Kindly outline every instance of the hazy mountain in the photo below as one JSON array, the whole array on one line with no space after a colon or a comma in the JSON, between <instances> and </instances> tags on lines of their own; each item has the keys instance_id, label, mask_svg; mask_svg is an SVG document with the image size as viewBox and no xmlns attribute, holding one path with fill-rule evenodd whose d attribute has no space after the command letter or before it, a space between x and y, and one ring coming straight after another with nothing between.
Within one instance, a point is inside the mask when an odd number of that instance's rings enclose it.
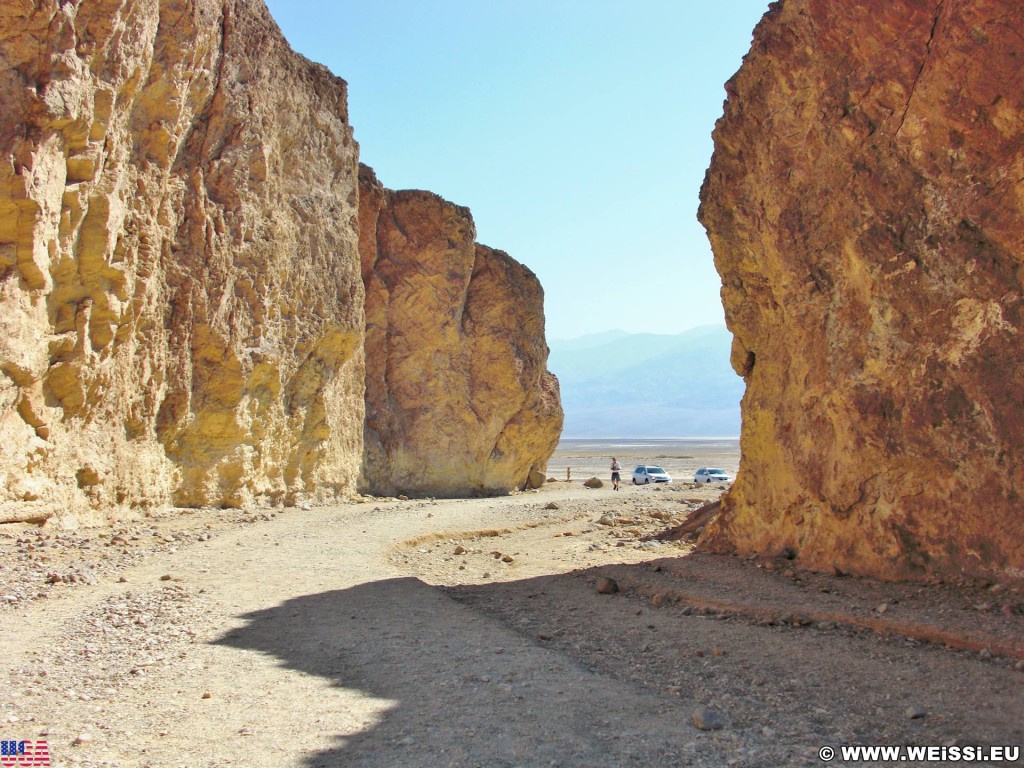
<instances>
[{"instance_id":1,"label":"hazy mountain","mask_svg":"<svg viewBox=\"0 0 1024 768\"><path fill-rule=\"evenodd\" d=\"M733 371L728 361L732 336L724 326L702 326L676 335L640 334L612 331L566 341L552 340L548 366L559 378L565 418L564 437L611 437L728 436L740 434L739 402L744 390L743 381Z\"/></svg>"}]
</instances>

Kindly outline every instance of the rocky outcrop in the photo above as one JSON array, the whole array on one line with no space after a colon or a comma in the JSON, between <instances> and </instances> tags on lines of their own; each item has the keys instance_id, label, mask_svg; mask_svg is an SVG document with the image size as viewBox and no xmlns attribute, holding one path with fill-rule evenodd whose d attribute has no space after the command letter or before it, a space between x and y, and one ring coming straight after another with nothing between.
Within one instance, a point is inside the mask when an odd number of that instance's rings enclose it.
<instances>
[{"instance_id":1,"label":"rocky outcrop","mask_svg":"<svg viewBox=\"0 0 1024 768\"><path fill-rule=\"evenodd\" d=\"M353 492L359 469L363 405L363 291L357 255L357 152L347 120L345 82L293 53L260 2L249 0L93 0L83 3L49 1L35 4L5 3L0 9L1 40L0 199L0 519L26 519L170 503L192 506L327 499Z\"/></svg>"},{"instance_id":2,"label":"rocky outcrop","mask_svg":"<svg viewBox=\"0 0 1024 768\"><path fill-rule=\"evenodd\" d=\"M376 293L366 318L359 255L358 151L348 123L345 82L291 51L260 0L90 0L84 3L50 0L0 5L0 97L0 496L0 520L96 520L130 507L274 504L345 498L356 491L363 460L364 396L369 383L375 464L366 471L374 486L457 493L509 489L544 463L557 438L561 416L554 379L546 373L541 290L531 273L501 253L475 244L469 214L428 195L371 194L368 215L378 216L380 199L389 201L381 226L382 261L368 266ZM364 368L364 323L371 323L365 347L379 368ZM408 241L388 223L408 227Z\"/></svg>"},{"instance_id":3,"label":"rocky outcrop","mask_svg":"<svg viewBox=\"0 0 1024 768\"><path fill-rule=\"evenodd\" d=\"M715 130L715 154L704 185L700 216L712 241L729 326L734 333L733 366L748 382L743 404L742 461L737 481L702 541L707 548L769 553L788 548L804 565L893 578L965 574L1001 579L1024 578L1024 368L1022 362L1022 262L1024 258L1024 99L1019 76L1024 54L1024 14L1014 0L980 0L970 3L905 0L871 5L820 0L786 0L768 11L741 70L729 84L725 114Z\"/></svg>"},{"instance_id":4,"label":"rocky outcrop","mask_svg":"<svg viewBox=\"0 0 1024 768\"><path fill-rule=\"evenodd\" d=\"M475 243L475 227L469 211L428 192L386 190L366 166L360 168L360 247L366 296L366 414L364 476L372 492L446 496L502 493L527 484L531 469L543 469L557 443L563 425L556 378L545 370L548 351L544 336L543 292L535 274L503 252Z\"/></svg>"}]
</instances>

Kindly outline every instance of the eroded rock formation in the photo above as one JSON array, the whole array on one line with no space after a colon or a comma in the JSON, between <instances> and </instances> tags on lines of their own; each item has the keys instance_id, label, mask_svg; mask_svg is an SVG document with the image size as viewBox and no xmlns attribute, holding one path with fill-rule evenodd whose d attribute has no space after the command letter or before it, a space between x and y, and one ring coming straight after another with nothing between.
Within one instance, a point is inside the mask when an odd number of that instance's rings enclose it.
<instances>
[{"instance_id":1,"label":"eroded rock formation","mask_svg":"<svg viewBox=\"0 0 1024 768\"><path fill-rule=\"evenodd\" d=\"M700 216L713 244L729 326L735 335L733 366L748 382L743 406L742 461L737 482L703 541L706 547L770 553L789 547L805 565L890 577L972 574L1003 579L1024 577L1024 372L1022 365L1022 265L1024 254L1024 93L1019 85L1024 56L1024 9L1014 0L979 0L969 3L905 0L882 4L835 3L828 0L787 0L773 6L755 33L753 48L729 86L725 114L715 130L715 155L704 186Z\"/></svg>"},{"instance_id":2,"label":"eroded rock formation","mask_svg":"<svg viewBox=\"0 0 1024 768\"><path fill-rule=\"evenodd\" d=\"M130 505L231 505L349 493L358 475L362 417L362 287L356 263L356 150L347 121L345 82L293 53L261 4L242 0L91 1L86 3L4 3L0 15L2 38L0 212L2 418L0 424L5 516Z\"/></svg>"},{"instance_id":3,"label":"eroded rock formation","mask_svg":"<svg viewBox=\"0 0 1024 768\"><path fill-rule=\"evenodd\" d=\"M360 207L362 273L366 291L366 415L364 475L370 489L379 493L408 493L452 496L506 492L527 483L531 469L544 468L557 443L563 421L556 378L545 370L548 351L544 336L543 292L536 275L503 252L475 243L475 226L468 210L428 192L386 190L368 167L360 167L361 202Z\"/></svg>"},{"instance_id":4,"label":"eroded rock formation","mask_svg":"<svg viewBox=\"0 0 1024 768\"><path fill-rule=\"evenodd\" d=\"M0 4L0 99L0 433L0 520L102 517L118 507L225 505L325 501L354 493L362 467L364 408L364 292L358 252L358 153L347 118L345 82L291 51L260 0L95 0ZM512 415L479 479L485 486L520 459L500 459L529 417ZM478 258L479 284L518 278L517 265L494 253ZM536 318L514 313L531 335L525 346L544 345L538 293L523 289ZM519 340L489 340L475 334L472 349L481 358ZM491 305L477 300L467 318L489 329ZM492 389L474 385L475 396L514 397L498 375ZM492 289L493 307L517 300L518 286ZM395 279L426 291L416 264ZM415 384L391 375L396 401ZM472 399L458 401L471 412L488 410ZM442 328L437 335L446 342L461 341ZM430 375L412 365L402 375ZM457 425L445 435L457 442Z\"/></svg>"}]
</instances>

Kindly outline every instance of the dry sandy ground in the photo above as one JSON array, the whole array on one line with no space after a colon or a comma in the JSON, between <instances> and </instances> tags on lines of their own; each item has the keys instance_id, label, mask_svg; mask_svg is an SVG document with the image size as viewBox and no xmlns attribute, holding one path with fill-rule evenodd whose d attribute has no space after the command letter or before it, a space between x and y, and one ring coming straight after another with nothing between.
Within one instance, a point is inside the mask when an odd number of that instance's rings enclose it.
<instances>
[{"instance_id":1,"label":"dry sandy ground","mask_svg":"<svg viewBox=\"0 0 1024 768\"><path fill-rule=\"evenodd\" d=\"M855 744L1024 745L1024 593L1004 585L886 585L868 580L800 573L786 559L757 561L690 554L690 544L649 539L721 490L684 486L585 490L578 484L552 483L540 491L496 499L448 501L374 501L342 507L260 514L208 511L122 523L112 530L60 534L8 525L0 533L5 684L0 704L1 739L46 740L56 766L532 766L820 766L819 747ZM602 595L594 587L610 577L620 591Z\"/></svg>"}]
</instances>

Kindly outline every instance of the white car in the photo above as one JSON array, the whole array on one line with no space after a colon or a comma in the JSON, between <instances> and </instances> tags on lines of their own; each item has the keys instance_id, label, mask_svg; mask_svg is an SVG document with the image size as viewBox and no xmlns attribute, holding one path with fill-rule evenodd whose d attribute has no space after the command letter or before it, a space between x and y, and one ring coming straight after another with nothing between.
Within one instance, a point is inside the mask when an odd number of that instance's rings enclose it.
<instances>
[{"instance_id":1,"label":"white car","mask_svg":"<svg viewBox=\"0 0 1024 768\"><path fill-rule=\"evenodd\" d=\"M698 484L719 483L728 483L733 480L724 470L717 468L699 468L696 472L694 478L694 483Z\"/></svg>"},{"instance_id":2,"label":"white car","mask_svg":"<svg viewBox=\"0 0 1024 768\"><path fill-rule=\"evenodd\" d=\"M670 483L672 479L664 469L660 467L648 465L638 465L634 470L632 476L632 481L634 485L648 484L652 482L657 483Z\"/></svg>"}]
</instances>

